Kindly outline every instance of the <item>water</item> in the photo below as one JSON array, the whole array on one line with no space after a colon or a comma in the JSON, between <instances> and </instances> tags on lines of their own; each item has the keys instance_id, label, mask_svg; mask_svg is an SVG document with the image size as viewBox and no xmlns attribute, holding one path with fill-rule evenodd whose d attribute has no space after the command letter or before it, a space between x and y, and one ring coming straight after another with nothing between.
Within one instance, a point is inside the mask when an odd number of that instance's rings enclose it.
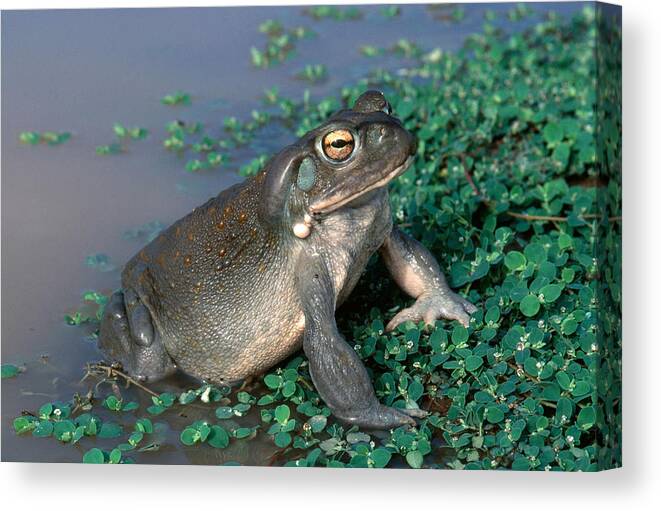
<instances>
[{"instance_id":1,"label":"water","mask_svg":"<svg viewBox=\"0 0 661 511\"><path fill-rule=\"evenodd\" d=\"M193 175L184 171L184 162L162 148L166 123L176 119L205 122L211 135L220 136L222 119L230 115L245 119L253 108L259 108L264 89L276 85L284 96L300 98L307 85L291 77L307 63L324 63L328 69L328 81L311 87L314 98L326 95L366 73L375 63L395 69L405 62L392 56L369 60L357 50L364 45L389 47L400 38L410 39L425 49L458 50L467 35L481 29L486 8L499 14L496 23L513 32L531 24L537 17L511 24L503 14L513 4L465 5L466 17L459 24L435 19L436 13L451 14L452 7L431 11L423 5L402 6L402 15L392 19L381 16L379 7L360 7L366 16L357 21L315 21L303 15L300 7L215 8L10 11L2 15L2 362L26 366L26 373L2 383L2 461L78 462L90 444L67 446L56 441L15 436L10 423L23 410L34 412L43 402L70 399L73 392L85 393L88 384L80 382L86 362L101 358L94 344L85 338L83 330L63 324L63 314L76 308L85 289L108 291L119 286L118 271L102 272L84 265L85 255L103 252L120 268L146 241L123 239L123 231L156 220L167 225L241 178L234 171L243 160L224 168ZM198 418L204 418L210 409L191 408L186 418L174 413L161 416L163 449L137 456L141 463L220 463L231 460L257 465L282 463L271 440L233 441L228 450L185 448L175 439L178 431ZM295 57L267 71L254 68L250 61L250 46L263 47L266 37L258 32L258 25L271 17L290 27L304 25L313 29L319 37L298 42ZM150 129L149 138L129 144L129 153L98 157L93 148L113 141L112 125L116 122ZM26 131L72 131L72 139L59 147L28 147L18 142L19 132ZM162 95L181 89L192 94L192 106L170 107L159 104ZM245 151L246 160L262 151L277 151L289 138L281 135L257 140L260 150ZM564 3L545 6L563 14L578 10L582 5ZM159 390L183 388L187 382L176 378L160 385ZM257 424L256 417L246 417L246 424ZM146 396L135 393L133 397L144 401Z\"/></svg>"}]
</instances>

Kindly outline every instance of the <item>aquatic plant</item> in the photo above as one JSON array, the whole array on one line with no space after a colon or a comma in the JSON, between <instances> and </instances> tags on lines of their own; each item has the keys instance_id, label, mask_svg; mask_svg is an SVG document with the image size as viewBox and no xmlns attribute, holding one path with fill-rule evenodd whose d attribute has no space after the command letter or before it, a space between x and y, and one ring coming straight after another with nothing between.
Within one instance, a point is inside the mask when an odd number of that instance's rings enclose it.
<instances>
[{"instance_id":1,"label":"aquatic plant","mask_svg":"<svg viewBox=\"0 0 661 511\"><path fill-rule=\"evenodd\" d=\"M41 133L34 131L20 132L19 139L21 143L29 145L35 145L44 144L54 146L62 144L71 138L71 132L62 132L46 131Z\"/></svg>"},{"instance_id":2,"label":"aquatic plant","mask_svg":"<svg viewBox=\"0 0 661 511\"><path fill-rule=\"evenodd\" d=\"M307 81L311 83L317 83L325 80L328 74L326 66L322 64L306 64L303 69L296 74L296 78Z\"/></svg>"},{"instance_id":3,"label":"aquatic plant","mask_svg":"<svg viewBox=\"0 0 661 511\"><path fill-rule=\"evenodd\" d=\"M305 27L301 26L286 30L280 22L275 20L268 20L259 25L259 31L268 37L265 47L262 51L255 47L251 47L251 61L254 66L260 68L267 68L283 62L294 54L296 43L299 40L314 37L316 34L311 30Z\"/></svg>"},{"instance_id":4,"label":"aquatic plant","mask_svg":"<svg viewBox=\"0 0 661 511\"><path fill-rule=\"evenodd\" d=\"M363 18L363 12L357 7L350 7L328 6L318 5L320 6L311 6L304 9L302 13L316 20L331 19L336 21L357 20Z\"/></svg>"},{"instance_id":5,"label":"aquatic plant","mask_svg":"<svg viewBox=\"0 0 661 511\"><path fill-rule=\"evenodd\" d=\"M115 123L113 126L113 131L118 141L107 145L97 146L95 150L97 155L108 155L126 152L128 142L134 140L143 140L149 135L149 131L145 128L137 127L126 127L119 123Z\"/></svg>"},{"instance_id":6,"label":"aquatic plant","mask_svg":"<svg viewBox=\"0 0 661 511\"><path fill-rule=\"evenodd\" d=\"M191 97L188 93L181 91L177 91L166 95L161 99L161 103L168 106L187 105L191 105Z\"/></svg>"}]
</instances>

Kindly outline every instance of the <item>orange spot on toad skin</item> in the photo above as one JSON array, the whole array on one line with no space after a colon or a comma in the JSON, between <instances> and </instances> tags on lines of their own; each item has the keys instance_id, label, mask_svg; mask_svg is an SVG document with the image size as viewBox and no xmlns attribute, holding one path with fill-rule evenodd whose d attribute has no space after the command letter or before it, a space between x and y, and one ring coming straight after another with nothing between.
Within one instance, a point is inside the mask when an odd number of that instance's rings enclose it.
<instances>
[{"instance_id":1,"label":"orange spot on toad skin","mask_svg":"<svg viewBox=\"0 0 661 511\"><path fill-rule=\"evenodd\" d=\"M149 256L148 256L144 250L141 250L139 254L140 259L145 262L149 262L150 260Z\"/></svg>"},{"instance_id":2,"label":"orange spot on toad skin","mask_svg":"<svg viewBox=\"0 0 661 511\"><path fill-rule=\"evenodd\" d=\"M156 261L158 265L162 268L166 267L165 266L165 258L163 253L162 253L158 255Z\"/></svg>"},{"instance_id":3,"label":"orange spot on toad skin","mask_svg":"<svg viewBox=\"0 0 661 511\"><path fill-rule=\"evenodd\" d=\"M207 245L205 248L205 251L207 254L212 252L212 247L211 245Z\"/></svg>"},{"instance_id":4,"label":"orange spot on toad skin","mask_svg":"<svg viewBox=\"0 0 661 511\"><path fill-rule=\"evenodd\" d=\"M240 223L244 223L246 221L247 217L246 213L243 212L239 215L239 219L238 219Z\"/></svg>"},{"instance_id":5,"label":"orange spot on toad skin","mask_svg":"<svg viewBox=\"0 0 661 511\"><path fill-rule=\"evenodd\" d=\"M223 248L221 248L218 253L219 257L224 257L226 254L226 250Z\"/></svg>"},{"instance_id":6,"label":"orange spot on toad skin","mask_svg":"<svg viewBox=\"0 0 661 511\"><path fill-rule=\"evenodd\" d=\"M175 234L177 237L180 236L181 232L181 227L177 227L175 231Z\"/></svg>"},{"instance_id":7,"label":"orange spot on toad skin","mask_svg":"<svg viewBox=\"0 0 661 511\"><path fill-rule=\"evenodd\" d=\"M184 266L190 266L192 262L192 258L190 255L186 255L184 258Z\"/></svg>"},{"instance_id":8,"label":"orange spot on toad skin","mask_svg":"<svg viewBox=\"0 0 661 511\"><path fill-rule=\"evenodd\" d=\"M188 240L190 241L194 241L195 237L193 233L189 232L187 236Z\"/></svg>"},{"instance_id":9,"label":"orange spot on toad skin","mask_svg":"<svg viewBox=\"0 0 661 511\"><path fill-rule=\"evenodd\" d=\"M216 228L219 230L223 230L225 226L225 222L224 221L220 221L216 224Z\"/></svg>"},{"instance_id":10,"label":"orange spot on toad skin","mask_svg":"<svg viewBox=\"0 0 661 511\"><path fill-rule=\"evenodd\" d=\"M224 209L224 214L226 215L230 215L232 211L232 210L231 206L226 206Z\"/></svg>"}]
</instances>

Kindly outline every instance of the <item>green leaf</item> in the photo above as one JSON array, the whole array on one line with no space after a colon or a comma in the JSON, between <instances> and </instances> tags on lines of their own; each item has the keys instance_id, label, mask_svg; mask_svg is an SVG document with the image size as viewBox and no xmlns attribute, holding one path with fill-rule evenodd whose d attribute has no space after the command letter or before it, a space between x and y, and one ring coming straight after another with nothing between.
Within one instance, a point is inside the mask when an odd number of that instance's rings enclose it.
<instances>
[{"instance_id":1,"label":"green leaf","mask_svg":"<svg viewBox=\"0 0 661 511\"><path fill-rule=\"evenodd\" d=\"M518 271L524 269L527 263L526 258L521 252L517 251L509 251L505 256L504 261L507 268L513 271Z\"/></svg>"},{"instance_id":2,"label":"green leaf","mask_svg":"<svg viewBox=\"0 0 661 511\"><path fill-rule=\"evenodd\" d=\"M464 327L460 325L456 325L453 329L451 337L453 344L458 345L465 344L468 339L468 330Z\"/></svg>"},{"instance_id":3,"label":"green leaf","mask_svg":"<svg viewBox=\"0 0 661 511\"><path fill-rule=\"evenodd\" d=\"M387 466L390 461L392 456L390 452L386 449L382 447L378 447L371 452L369 456L372 461L375 468L383 468Z\"/></svg>"},{"instance_id":4,"label":"green leaf","mask_svg":"<svg viewBox=\"0 0 661 511\"><path fill-rule=\"evenodd\" d=\"M466 370L473 372L480 368L483 363L482 357L477 356L473 355L469 355L465 360L465 366Z\"/></svg>"},{"instance_id":5,"label":"green leaf","mask_svg":"<svg viewBox=\"0 0 661 511\"><path fill-rule=\"evenodd\" d=\"M274 414L277 421L282 424L287 422L290 416L290 410L288 406L283 404L276 407Z\"/></svg>"},{"instance_id":6,"label":"green leaf","mask_svg":"<svg viewBox=\"0 0 661 511\"><path fill-rule=\"evenodd\" d=\"M234 412L232 408L233 407L225 406L221 406L216 409L215 414L218 419L226 419L230 418L234 416Z\"/></svg>"},{"instance_id":7,"label":"green leaf","mask_svg":"<svg viewBox=\"0 0 661 511\"><path fill-rule=\"evenodd\" d=\"M83 456L83 463L94 464L103 464L105 460L103 451L97 448L92 448L86 452Z\"/></svg>"},{"instance_id":8,"label":"green leaf","mask_svg":"<svg viewBox=\"0 0 661 511\"><path fill-rule=\"evenodd\" d=\"M556 422L561 423L568 421L572 418L573 414L573 402L569 399L565 397L560 397L557 402L556 414L555 415Z\"/></svg>"},{"instance_id":9,"label":"green leaf","mask_svg":"<svg viewBox=\"0 0 661 511\"><path fill-rule=\"evenodd\" d=\"M500 408L496 407L487 408L486 418L490 423L495 424L504 421L504 413Z\"/></svg>"},{"instance_id":10,"label":"green leaf","mask_svg":"<svg viewBox=\"0 0 661 511\"><path fill-rule=\"evenodd\" d=\"M540 304L539 300L537 296L532 294L527 294L521 301L519 306L520 310L525 316L530 317L534 316L539 312L540 308Z\"/></svg>"},{"instance_id":11,"label":"green leaf","mask_svg":"<svg viewBox=\"0 0 661 511\"><path fill-rule=\"evenodd\" d=\"M282 389L282 393L285 398L288 398L292 396L296 391L296 384L292 381L285 381Z\"/></svg>"},{"instance_id":12,"label":"green leaf","mask_svg":"<svg viewBox=\"0 0 661 511\"><path fill-rule=\"evenodd\" d=\"M543 286L540 290L539 295L540 301L543 297L543 303L551 303L558 299L561 294L563 289L561 285L555 284L550 284Z\"/></svg>"},{"instance_id":13,"label":"green leaf","mask_svg":"<svg viewBox=\"0 0 661 511\"><path fill-rule=\"evenodd\" d=\"M225 429L218 425L212 425L209 436L207 438L207 443L213 447L222 449L227 447L229 445L230 439L229 435Z\"/></svg>"},{"instance_id":14,"label":"green leaf","mask_svg":"<svg viewBox=\"0 0 661 511\"><path fill-rule=\"evenodd\" d=\"M327 422L327 417L323 415L316 415L312 417L307 421L310 426L313 433L318 433L324 430L326 426Z\"/></svg>"},{"instance_id":15,"label":"green leaf","mask_svg":"<svg viewBox=\"0 0 661 511\"><path fill-rule=\"evenodd\" d=\"M110 422L103 422L97 436L100 438L115 438L121 436L122 432L122 427L116 423Z\"/></svg>"},{"instance_id":16,"label":"green leaf","mask_svg":"<svg viewBox=\"0 0 661 511\"><path fill-rule=\"evenodd\" d=\"M37 421L31 417L22 416L14 419L13 424L14 429L18 435L28 431L32 431L37 425Z\"/></svg>"},{"instance_id":17,"label":"green leaf","mask_svg":"<svg viewBox=\"0 0 661 511\"><path fill-rule=\"evenodd\" d=\"M233 436L238 439L245 438L249 436L253 433L253 429L245 427L241 427L236 429L233 431Z\"/></svg>"},{"instance_id":18,"label":"green leaf","mask_svg":"<svg viewBox=\"0 0 661 511\"><path fill-rule=\"evenodd\" d=\"M562 125L558 123L547 123L543 129L543 135L544 139L549 146L554 146L561 142L564 135Z\"/></svg>"},{"instance_id":19,"label":"green leaf","mask_svg":"<svg viewBox=\"0 0 661 511\"><path fill-rule=\"evenodd\" d=\"M595 424L596 420L596 412L593 406L587 406L581 409L578 415L577 419L576 424L579 428L583 430L587 430L591 428Z\"/></svg>"},{"instance_id":20,"label":"green leaf","mask_svg":"<svg viewBox=\"0 0 661 511\"><path fill-rule=\"evenodd\" d=\"M572 381L570 377L567 373L563 371L560 371L556 373L556 379L558 383L563 390L569 390L571 389Z\"/></svg>"},{"instance_id":21,"label":"green leaf","mask_svg":"<svg viewBox=\"0 0 661 511\"><path fill-rule=\"evenodd\" d=\"M518 457L513 461L511 466L512 470L521 471L525 471L529 470L531 466L529 460L525 457L521 456L519 457Z\"/></svg>"},{"instance_id":22,"label":"green leaf","mask_svg":"<svg viewBox=\"0 0 661 511\"><path fill-rule=\"evenodd\" d=\"M32 430L32 435L36 437L48 437L52 435L54 428L54 424L47 420L42 420L37 423L36 427Z\"/></svg>"},{"instance_id":23,"label":"green leaf","mask_svg":"<svg viewBox=\"0 0 661 511\"><path fill-rule=\"evenodd\" d=\"M281 448L284 448L288 446L291 442L291 436L289 433L283 432L278 432L274 437L274 441L277 446Z\"/></svg>"},{"instance_id":24,"label":"green leaf","mask_svg":"<svg viewBox=\"0 0 661 511\"><path fill-rule=\"evenodd\" d=\"M407 452L405 458L409 466L413 468L418 469L422 467L424 459L423 455L417 450L414 450Z\"/></svg>"},{"instance_id":25,"label":"green leaf","mask_svg":"<svg viewBox=\"0 0 661 511\"><path fill-rule=\"evenodd\" d=\"M186 427L180 435L180 441L185 445L190 446L200 441L200 435L199 431L195 428L191 427Z\"/></svg>"},{"instance_id":26,"label":"green leaf","mask_svg":"<svg viewBox=\"0 0 661 511\"><path fill-rule=\"evenodd\" d=\"M283 380L281 376L273 374L269 374L264 377L264 382L267 387L274 390L279 389L283 382Z\"/></svg>"},{"instance_id":27,"label":"green leaf","mask_svg":"<svg viewBox=\"0 0 661 511\"><path fill-rule=\"evenodd\" d=\"M14 365L10 364L1 364L1 377L2 379L15 377L17 375L21 372L20 368Z\"/></svg>"}]
</instances>

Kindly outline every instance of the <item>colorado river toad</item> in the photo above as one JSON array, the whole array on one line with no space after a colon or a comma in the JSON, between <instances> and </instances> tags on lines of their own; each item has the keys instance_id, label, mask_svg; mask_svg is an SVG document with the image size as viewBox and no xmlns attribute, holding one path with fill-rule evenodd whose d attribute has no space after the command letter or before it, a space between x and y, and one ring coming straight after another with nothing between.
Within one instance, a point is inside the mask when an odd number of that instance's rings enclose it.
<instances>
[{"instance_id":1,"label":"colorado river toad","mask_svg":"<svg viewBox=\"0 0 661 511\"><path fill-rule=\"evenodd\" d=\"M379 403L363 363L337 329L334 315L337 306L351 293L370 256L378 249L395 281L416 303L400 312L387 324L388 331L407 320L431 322L439 318L454 319L466 325L475 307L450 289L434 258L425 247L392 225L387 184L408 169L416 150L416 140L390 112L389 104L379 91L366 91L351 109L342 110L273 157L258 175L226 190L169 227L128 262L122 273L122 290L112 296L102 321L99 346L114 360L133 376L149 382L171 374L176 368L210 383L231 383L265 371L302 347L308 359L311 377L321 397L338 419L364 427L384 429L412 423L422 411L390 408Z\"/></svg>"}]
</instances>

